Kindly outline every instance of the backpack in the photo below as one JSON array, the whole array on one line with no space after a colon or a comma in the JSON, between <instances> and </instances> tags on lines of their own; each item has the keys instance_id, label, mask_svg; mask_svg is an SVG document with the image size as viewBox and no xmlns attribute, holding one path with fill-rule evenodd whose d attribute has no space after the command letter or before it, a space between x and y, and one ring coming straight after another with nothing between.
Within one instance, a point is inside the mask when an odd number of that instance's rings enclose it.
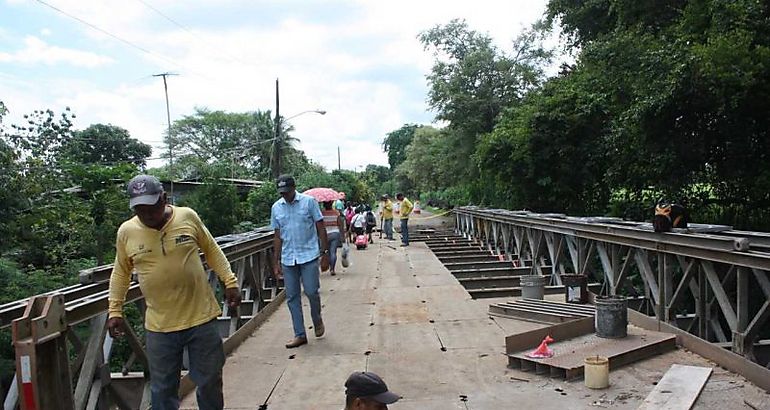
<instances>
[{"instance_id":1,"label":"backpack","mask_svg":"<svg viewBox=\"0 0 770 410\"><path fill-rule=\"evenodd\" d=\"M366 222L367 226L372 226L372 227L377 225L376 217L374 215L370 210L366 215Z\"/></svg>"},{"instance_id":2,"label":"backpack","mask_svg":"<svg viewBox=\"0 0 770 410\"><path fill-rule=\"evenodd\" d=\"M365 223L365 218L364 216L360 214L356 214L353 218L351 222L351 224L355 227L359 228L363 228L366 222Z\"/></svg>"}]
</instances>

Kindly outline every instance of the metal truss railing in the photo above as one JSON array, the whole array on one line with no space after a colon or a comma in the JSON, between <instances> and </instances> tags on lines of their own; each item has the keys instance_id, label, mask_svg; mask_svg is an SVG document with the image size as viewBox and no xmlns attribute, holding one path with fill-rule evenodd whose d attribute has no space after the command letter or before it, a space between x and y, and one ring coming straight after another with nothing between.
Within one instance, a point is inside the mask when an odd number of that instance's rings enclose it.
<instances>
[{"instance_id":1,"label":"metal truss railing","mask_svg":"<svg viewBox=\"0 0 770 410\"><path fill-rule=\"evenodd\" d=\"M462 207L454 210L457 231L486 245L491 250L509 259L527 259L540 262L532 264L533 273L551 276L551 284L561 284L561 274L574 273L592 276L603 284L602 294L644 296L647 303L644 307L658 318L709 341L729 346L731 350L755 362L768 366L755 350L762 337L769 337L764 327L770 317L770 233L737 231L728 226L694 225L688 230L676 230L670 233L654 233L650 224L603 217L585 218L570 217L560 214L538 214L522 211Z\"/></svg>"},{"instance_id":2,"label":"metal truss railing","mask_svg":"<svg viewBox=\"0 0 770 410\"><path fill-rule=\"evenodd\" d=\"M112 373L109 368L114 342L106 330L108 299L108 284L112 266L107 265L81 271L78 284L0 306L0 329L12 327L16 353L16 377L3 402L5 410L32 408L28 405L33 400L37 409L88 409L117 408L124 409L149 408L149 383L145 383L148 367L142 339L127 325L125 337L132 353L122 365L123 372ZM218 237L217 241L230 262L242 291L243 301L240 307L231 312L222 301L224 315L219 318L220 333L224 339L225 350L229 353L260 325L264 319L283 300L284 294L272 277L272 230L263 229L243 234ZM143 318L145 305L138 283L134 281L130 286L126 300L127 305L134 304ZM220 284L214 272L209 271L209 283L219 293ZM182 392L191 390L191 382L182 379ZM138 363L143 372L129 372Z\"/></svg>"}]
</instances>

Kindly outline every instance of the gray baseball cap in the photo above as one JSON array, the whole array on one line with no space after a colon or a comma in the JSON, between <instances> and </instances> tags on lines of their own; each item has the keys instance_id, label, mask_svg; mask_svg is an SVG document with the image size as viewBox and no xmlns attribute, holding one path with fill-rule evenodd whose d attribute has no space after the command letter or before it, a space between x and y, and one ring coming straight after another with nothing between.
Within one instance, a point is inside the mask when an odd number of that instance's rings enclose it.
<instances>
[{"instance_id":1,"label":"gray baseball cap","mask_svg":"<svg viewBox=\"0 0 770 410\"><path fill-rule=\"evenodd\" d=\"M283 174L278 177L276 182L276 186L279 193L285 193L291 191L292 188L295 188L296 184L294 179L291 175Z\"/></svg>"},{"instance_id":2,"label":"gray baseball cap","mask_svg":"<svg viewBox=\"0 0 770 410\"><path fill-rule=\"evenodd\" d=\"M136 176L129 181L127 185L127 191L130 198L129 203L130 208L132 209L137 205L153 205L157 203L164 190L162 183L155 177L150 175L143 174Z\"/></svg>"}]
</instances>

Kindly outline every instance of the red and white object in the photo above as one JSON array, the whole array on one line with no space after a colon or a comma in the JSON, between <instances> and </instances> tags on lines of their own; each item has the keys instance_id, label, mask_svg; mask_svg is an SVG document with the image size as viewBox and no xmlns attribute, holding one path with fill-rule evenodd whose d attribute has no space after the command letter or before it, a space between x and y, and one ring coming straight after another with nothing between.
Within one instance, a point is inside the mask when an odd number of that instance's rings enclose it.
<instances>
[{"instance_id":1,"label":"red and white object","mask_svg":"<svg viewBox=\"0 0 770 410\"><path fill-rule=\"evenodd\" d=\"M548 347L547 343L553 343L554 339L548 334L543 340L537 348L533 351L525 355L531 358L548 358L553 357L554 354L553 350Z\"/></svg>"}]
</instances>

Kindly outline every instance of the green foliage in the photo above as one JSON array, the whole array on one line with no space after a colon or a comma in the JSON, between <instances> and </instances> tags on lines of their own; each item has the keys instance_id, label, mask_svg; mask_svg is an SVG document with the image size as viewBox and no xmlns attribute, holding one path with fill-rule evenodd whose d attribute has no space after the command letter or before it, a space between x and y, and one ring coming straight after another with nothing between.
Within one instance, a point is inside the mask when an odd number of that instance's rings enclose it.
<instances>
[{"instance_id":1,"label":"green foliage","mask_svg":"<svg viewBox=\"0 0 770 410\"><path fill-rule=\"evenodd\" d=\"M242 220L242 212L240 201L235 187L232 183L221 180L228 175L228 170L221 166L212 166L203 169L203 185L181 198L178 205L193 208L199 215L206 226L214 236L218 236L231 233L235 225Z\"/></svg>"},{"instance_id":2,"label":"green foliage","mask_svg":"<svg viewBox=\"0 0 770 410\"><path fill-rule=\"evenodd\" d=\"M219 110L215 111L197 107L194 114L185 116L172 124L171 137L166 136L166 143L172 145L176 163L174 173L177 179L197 179L201 177L200 164L228 163L242 177L253 176L266 177L269 173L270 157L274 135L274 122L269 111L262 111L239 113L231 113ZM287 128L284 133L291 131ZM289 137L287 144L292 141Z\"/></svg>"},{"instance_id":3,"label":"green foliage","mask_svg":"<svg viewBox=\"0 0 770 410\"><path fill-rule=\"evenodd\" d=\"M547 27L539 22L513 41L513 46L510 52L501 51L494 46L490 37L470 29L464 21L454 19L446 25L435 27L422 33L418 37L426 49L431 51L435 59L431 73L427 76L430 86L427 102L438 112L437 119L449 122L445 143L452 147L448 152L451 172L446 173L453 179L443 186L466 184L478 177L477 167L468 166L468 160L474 152L480 136L493 130L501 114L506 108L517 104L528 91L539 85L544 76L543 67L551 60L552 52L543 46L542 39L547 32Z\"/></svg>"},{"instance_id":4,"label":"green foliage","mask_svg":"<svg viewBox=\"0 0 770 410\"><path fill-rule=\"evenodd\" d=\"M447 130L441 131L432 127L425 126L415 130L413 141L407 148L407 153L405 161L396 170L413 182L414 188L417 192L437 190L450 185L454 180L455 166L458 159L455 155L457 151L453 145L447 140L451 140L451 136Z\"/></svg>"},{"instance_id":5,"label":"green foliage","mask_svg":"<svg viewBox=\"0 0 770 410\"><path fill-rule=\"evenodd\" d=\"M406 158L406 149L412 141L415 131L421 126L414 124L405 124L400 128L388 133L382 144L383 151L387 153L389 165L391 170L396 169Z\"/></svg>"},{"instance_id":6,"label":"green foliage","mask_svg":"<svg viewBox=\"0 0 770 410\"><path fill-rule=\"evenodd\" d=\"M275 183L266 183L260 187L249 192L246 203L246 211L247 219L258 226L265 226L269 224L272 205L279 197Z\"/></svg>"},{"instance_id":7,"label":"green foliage","mask_svg":"<svg viewBox=\"0 0 770 410\"><path fill-rule=\"evenodd\" d=\"M485 202L495 206L532 209L538 211L560 211L570 213L603 213L609 194L609 188L602 183L608 161L601 137L607 118L607 109L605 100L601 94L581 92L590 88L585 79L575 75L550 80L540 91L530 93L522 104L507 111L493 132L483 137L477 148L476 157L485 179L493 181L503 192L487 192L484 196Z\"/></svg>"},{"instance_id":8,"label":"green foliage","mask_svg":"<svg viewBox=\"0 0 770 410\"><path fill-rule=\"evenodd\" d=\"M424 204L443 209L449 209L456 206L465 206L473 204L472 197L473 197L472 188L468 185L459 185L445 188L440 190L432 191L425 191L420 194L419 199Z\"/></svg>"},{"instance_id":9,"label":"green foliage","mask_svg":"<svg viewBox=\"0 0 770 410\"><path fill-rule=\"evenodd\" d=\"M66 142L62 148L62 158L74 163L108 165L130 163L140 167L145 167L145 158L151 157L152 147L130 137L129 132L122 128L112 125L94 124L82 131L75 131L71 139Z\"/></svg>"},{"instance_id":10,"label":"green foliage","mask_svg":"<svg viewBox=\"0 0 770 410\"><path fill-rule=\"evenodd\" d=\"M449 122L451 126L460 128L473 144L475 136L492 130L501 111L521 98L525 92L538 84L543 77L542 66L550 61L552 53L543 47L540 41L546 27L538 23L514 41L512 53L503 53L494 46L490 37L470 29L465 21L456 19L444 26L439 25L420 34L418 38L427 50L431 50L435 60L428 78L430 85L428 99L430 106L438 111L437 118Z\"/></svg>"},{"instance_id":11,"label":"green foliage","mask_svg":"<svg viewBox=\"0 0 770 410\"><path fill-rule=\"evenodd\" d=\"M727 2L721 0L636 2L629 0L597 0L585 1L551 0L548 5L547 24L538 24L517 39L511 54L495 49L489 37L469 29L465 23L457 20L422 33L419 38L435 59L430 79L429 104L448 125L438 135L413 140L392 181L406 181L425 196L448 200L449 190L454 190L456 200L469 200L478 204L580 214L611 214L647 220L654 202L662 196L688 204L695 221L731 224L742 228L767 226L767 210L770 204L770 106L765 103L770 95L770 12L768 4L751 0ZM542 67L551 55L541 44L544 32L559 23L576 60L573 65L563 65L560 74L543 82Z\"/></svg>"}]
</instances>

